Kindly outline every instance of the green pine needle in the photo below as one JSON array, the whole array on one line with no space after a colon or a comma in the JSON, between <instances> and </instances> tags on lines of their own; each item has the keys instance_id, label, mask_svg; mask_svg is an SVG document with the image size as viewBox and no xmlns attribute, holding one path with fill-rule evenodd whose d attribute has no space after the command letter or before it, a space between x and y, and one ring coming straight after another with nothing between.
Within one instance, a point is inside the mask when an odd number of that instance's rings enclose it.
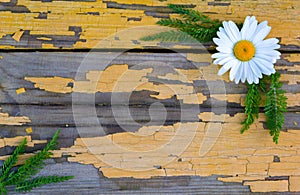
<instances>
[{"instance_id":1,"label":"green pine needle","mask_svg":"<svg viewBox=\"0 0 300 195\"><path fill-rule=\"evenodd\" d=\"M243 133L250 128L251 124L254 122L255 118L258 118L260 102L261 101L261 97L258 86L257 84L248 84L248 92L245 99L245 111L246 117L244 121L242 122L243 126L241 130L241 133Z\"/></svg>"},{"instance_id":2,"label":"green pine needle","mask_svg":"<svg viewBox=\"0 0 300 195\"><path fill-rule=\"evenodd\" d=\"M265 106L264 110L267 118L266 124L267 126L270 130L270 135L273 136L273 140L277 145L280 132L284 123L284 117L283 112L287 112L287 104L286 100L287 100L286 96L284 95L285 91L280 89L282 85L283 84L279 81L280 75L280 74L276 72L276 73L271 75L270 78L270 85L269 89L266 94Z\"/></svg>"},{"instance_id":3,"label":"green pine needle","mask_svg":"<svg viewBox=\"0 0 300 195\"><path fill-rule=\"evenodd\" d=\"M16 191L21 192L26 192L31 190L34 188L47 184L53 183L57 183L61 182L74 178L73 176L40 176L42 177L37 177L31 180L28 180L24 182L18 183L16 188L15 189Z\"/></svg>"},{"instance_id":4,"label":"green pine needle","mask_svg":"<svg viewBox=\"0 0 300 195\"><path fill-rule=\"evenodd\" d=\"M57 141L60 131L57 131L54 135L50 142L39 152L30 158L25 161L24 165L20 166L16 171L11 171L12 167L16 164L19 155L24 153L25 149L26 142L26 138L17 146L13 153L4 163L0 169L1 173L0 178L0 195L9 193L6 186L13 185L17 186L15 190L20 191L30 191L32 188L40 186L45 184L61 182L73 178L73 176L55 176L39 177L32 179L32 177L42 169L44 165L44 160L48 159L53 154L49 151L56 149L58 143Z\"/></svg>"}]
</instances>

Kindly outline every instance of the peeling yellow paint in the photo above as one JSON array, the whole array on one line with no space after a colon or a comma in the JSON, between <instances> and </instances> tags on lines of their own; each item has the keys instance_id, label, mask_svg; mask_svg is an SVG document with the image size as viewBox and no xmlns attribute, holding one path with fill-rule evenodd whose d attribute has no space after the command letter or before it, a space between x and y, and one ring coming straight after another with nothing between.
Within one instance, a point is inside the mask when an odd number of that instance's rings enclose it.
<instances>
[{"instance_id":1,"label":"peeling yellow paint","mask_svg":"<svg viewBox=\"0 0 300 195\"><path fill-rule=\"evenodd\" d=\"M27 144L31 142L32 141L31 136L16 136L18 137L8 138L3 138L4 142L6 146L16 146L20 144L24 139L25 137L27 141Z\"/></svg>"},{"instance_id":2,"label":"peeling yellow paint","mask_svg":"<svg viewBox=\"0 0 300 195\"><path fill-rule=\"evenodd\" d=\"M270 192L274 191L279 192L287 192L289 187L288 180L282 180L280 181L257 181L245 182L244 185L250 185L250 188L252 192Z\"/></svg>"},{"instance_id":3,"label":"peeling yellow paint","mask_svg":"<svg viewBox=\"0 0 300 195\"><path fill-rule=\"evenodd\" d=\"M9 116L9 114L7 113L1 113L0 111L0 125L14 125L18 126L31 122L31 121L28 117L24 116Z\"/></svg>"},{"instance_id":4,"label":"peeling yellow paint","mask_svg":"<svg viewBox=\"0 0 300 195\"><path fill-rule=\"evenodd\" d=\"M10 0L1 0L0 2L6 3L10 2Z\"/></svg>"},{"instance_id":5,"label":"peeling yellow paint","mask_svg":"<svg viewBox=\"0 0 300 195\"><path fill-rule=\"evenodd\" d=\"M284 59L286 59L290 62L300 62L300 54L290 54L289 56Z\"/></svg>"},{"instance_id":6,"label":"peeling yellow paint","mask_svg":"<svg viewBox=\"0 0 300 195\"><path fill-rule=\"evenodd\" d=\"M286 94L284 95L288 98L287 101L287 106L290 107L296 106L300 106L299 94L284 93Z\"/></svg>"},{"instance_id":7,"label":"peeling yellow paint","mask_svg":"<svg viewBox=\"0 0 300 195\"><path fill-rule=\"evenodd\" d=\"M283 82L288 82L290 86L291 85L294 84L294 85L298 84L298 83L300 80L300 75L292 74L282 74L279 80Z\"/></svg>"},{"instance_id":8,"label":"peeling yellow paint","mask_svg":"<svg viewBox=\"0 0 300 195\"><path fill-rule=\"evenodd\" d=\"M150 68L139 70L134 70L128 69L128 65L124 64L125 65L113 65L108 67L103 71L91 71L87 72L86 77L87 81L75 81L71 78L55 77L50 77L46 78L42 77L25 77L25 80L35 83L34 87L51 92L60 93L67 93L76 92L85 93L108 92L127 92L147 90L157 92L157 95L152 95L150 96L159 99L166 99L176 95L178 99L182 99L183 103L190 104L195 103L200 104L208 98L201 93L194 93L194 87L190 85L180 84L155 84L148 81L147 75L153 71L152 68ZM176 69L179 74L167 74L164 76L159 76L159 78L173 80L180 80L184 83L192 83L192 81L197 79L201 73L199 70L184 70ZM73 83L75 88L68 87L68 83Z\"/></svg>"},{"instance_id":9,"label":"peeling yellow paint","mask_svg":"<svg viewBox=\"0 0 300 195\"><path fill-rule=\"evenodd\" d=\"M26 160L33 156L35 154L31 153L29 154L24 154L20 155L16 164L15 164L16 166L24 164ZM5 156L0 156L0 160L6 160L11 156L9 155Z\"/></svg>"},{"instance_id":10,"label":"peeling yellow paint","mask_svg":"<svg viewBox=\"0 0 300 195\"><path fill-rule=\"evenodd\" d=\"M264 180L266 176L262 175L255 176L255 175L248 176L242 175L243 176L239 175L238 176L228 177L219 177L218 179L219 181L228 182L237 182L242 183L244 181L251 181L260 180Z\"/></svg>"},{"instance_id":11,"label":"peeling yellow paint","mask_svg":"<svg viewBox=\"0 0 300 195\"><path fill-rule=\"evenodd\" d=\"M290 176L289 181L289 188L291 192L299 192L300 190L300 175L296 176Z\"/></svg>"},{"instance_id":12,"label":"peeling yellow paint","mask_svg":"<svg viewBox=\"0 0 300 195\"><path fill-rule=\"evenodd\" d=\"M199 54L195 53L187 53L187 60L189 60L193 62L212 62L211 54L207 53L203 53Z\"/></svg>"},{"instance_id":13,"label":"peeling yellow paint","mask_svg":"<svg viewBox=\"0 0 300 195\"><path fill-rule=\"evenodd\" d=\"M33 132L32 127L29 127L25 129L25 130L27 134L31 134Z\"/></svg>"},{"instance_id":14,"label":"peeling yellow paint","mask_svg":"<svg viewBox=\"0 0 300 195\"><path fill-rule=\"evenodd\" d=\"M246 95L244 94L212 94L209 96L218 100L225 101L229 102L242 103L242 99L245 98Z\"/></svg>"},{"instance_id":15,"label":"peeling yellow paint","mask_svg":"<svg viewBox=\"0 0 300 195\"><path fill-rule=\"evenodd\" d=\"M215 175L223 175L227 177L217 179L226 182L243 182L254 192L289 191L300 191L299 186L300 174L299 169L300 149L300 130L290 130L281 133L279 145L273 144L268 131L264 129L261 122L266 120L262 113L258 119L243 136L239 132L241 127L240 123L244 118L244 113L239 113L232 117L227 114L219 115L211 113L200 113L199 118L204 122L185 124L188 130L193 126L200 125L191 143L182 154L168 164L163 164L161 169L154 169L143 171L129 171L124 169L135 167L138 163L131 161L121 161L132 154L128 153L114 153L112 144L141 152L161 147L174 137L176 130L176 125L160 127L154 126L145 126L134 133L120 133L103 137L87 138L77 138L72 147L54 151L54 157L60 157L64 154L70 154L68 161L94 165L108 177L124 177L147 178L158 176L198 175L202 176ZM107 37L128 28L145 25L152 25L160 19L150 16L146 16L143 10L134 10L106 8L106 4L102 2L70 2L69 6L65 6L64 2L57 1L49 2L19 0L17 5L25 5L32 13L22 13L0 12L0 16L2 20L2 31L0 37L11 34L14 40L20 41L24 31L19 29L28 30L30 35L35 35L41 42L41 48L58 48L47 35L74 36L75 32L69 30L69 26L78 26L83 29L78 38L84 40L75 42L72 48L141 48L145 46L160 46L158 41L148 42L139 41L140 37L156 33L148 30L137 30L127 34L121 33L117 40L102 40ZM32 82L36 88L55 93L65 93L80 92L84 93L107 92L127 92L147 90L158 93L150 96L159 99L166 99L175 96L184 103L189 104L196 103L201 104L208 98L201 93L195 93L191 84L196 80L223 80L229 83L228 72L222 76L217 76L218 66L214 65L202 66L194 70L175 69L176 73L170 73L157 78L183 82L180 84L155 84L147 79L147 75L153 72L151 68L140 70L131 70L125 65L113 65L102 71L91 71L86 74L86 80L75 82L72 78L52 77L25 77L25 80ZM284 1L255 1L247 0L245 1L231 1L229 6L213 6L207 5L207 1L192 1L182 2L196 5L195 9L203 12L209 10L208 14L213 18L242 22L245 16L251 14L256 16L259 21L268 20L272 29L270 37L279 37L283 45L289 44L299 46L299 27L300 21L298 16L300 1L296 0ZM222 127L222 131L216 143L205 156L199 156L200 144L206 134L209 124L216 124ZM6 113L0 113L0 124L9 125L20 125L31 122L27 116L13 117ZM210 94L214 99L243 104L245 94L229 94L225 95ZM169 151L151 156L142 156L151 168L158 165L153 163L153 159L161 159L165 163L173 151ZM281 81L286 82L290 85L296 85L300 80L299 75L290 72L281 76ZM195 62L211 62L210 54L203 55L195 54L187 54L186 59ZM0 139L0 147L18 145L24 137ZM288 101L288 106L299 106L299 93L287 93ZM143 4L151 6L164 6L171 2L137 0L134 4ZM111 160L118 160L123 169L119 169L101 160L103 153ZM296 63L292 66L275 66L279 70L298 71L300 66ZM264 181L267 176L289 176L289 180L275 181ZM291 54L284 58L290 62L300 62L300 54ZM27 136L29 148L41 143L46 143L46 140L33 140ZM39 12L47 12L47 19L36 19ZM280 156L280 162L273 163L274 154ZM24 88L16 89L16 95L26 92ZM141 21L128 21L129 17L141 18ZM190 46L174 45L173 48L190 48ZM84 14L88 12L99 12L99 16ZM0 48L11 49L16 47L0 45ZM128 4L132 3L125 0L121 0L117 2ZM94 154L89 150L94 149L98 153ZM281 20L281 15L285 15L285 19ZM174 13L171 18L178 17ZM26 132L32 132L29 127ZM10 2L5 0L1 2Z\"/></svg>"},{"instance_id":16,"label":"peeling yellow paint","mask_svg":"<svg viewBox=\"0 0 300 195\"><path fill-rule=\"evenodd\" d=\"M23 13L1 12L0 16L2 19L2 34L12 34L21 30L29 30L31 35L39 34L40 35L61 35L74 36L74 32L69 30L68 26L78 26L82 28L80 39L84 39L87 41L77 41L72 48L93 48L102 40L108 36L127 28L139 26L155 25L159 18L148 16L142 8L135 10L107 8L107 5L101 1L93 2L73 2L66 6L61 2L57 1L49 2L19 0L17 6L24 6L30 10L30 13ZM281 43L286 45L291 44L299 46L298 36L299 28L299 23L298 13L299 1L295 0L283 1L274 1L270 0L262 1L256 1L247 0L243 1L233 1L227 6L220 6L208 5L208 1L193 1L179 2L182 4L192 4L196 6L194 9L202 12L207 12L210 17L222 20L232 20L238 22L242 22L249 13L256 16L259 21L268 20L272 29L270 37L277 37L281 38ZM151 0L143 1L138 0L133 3L138 4L152 6L166 6L168 2L155 1ZM126 44L118 44L117 41L113 44L116 48L122 45L122 47L133 48L135 44L129 40ZM47 12L47 19L37 19L40 12ZM137 35L142 34L138 32L133 36L129 36L131 40L138 40ZM53 48L52 44L43 44L42 48ZM133 21L128 19L132 17L141 18L141 21ZM132 4L132 2L124 1L119 1L116 3ZM88 12L92 12L99 13L99 15L89 15ZM171 19L178 16L175 14L171 14ZM284 21L282 21L281 15L286 15ZM284 22L284 28L281 26ZM178 4L177 1L172 2ZM141 42L142 46L145 43ZM2 1L7 2L7 0Z\"/></svg>"},{"instance_id":17,"label":"peeling yellow paint","mask_svg":"<svg viewBox=\"0 0 300 195\"><path fill-rule=\"evenodd\" d=\"M38 41L39 40L51 41L52 39L53 38L43 37L37 37Z\"/></svg>"},{"instance_id":18,"label":"peeling yellow paint","mask_svg":"<svg viewBox=\"0 0 300 195\"><path fill-rule=\"evenodd\" d=\"M199 176L222 175L227 176L217 179L224 182L245 182L244 185L249 185L253 192L289 191L289 186L295 190L299 188L295 187L297 183L295 179L289 184L287 180L275 182L265 181L266 177L273 176L300 175L298 168L298 162L300 157L297 151L300 147L300 132L296 130L289 130L286 132L281 132L280 142L276 147L270 138L268 131L264 130L262 123L265 119L262 114L256 123L252 125L250 129L244 133L246 135L240 135L240 122L244 116L243 114L237 114L233 117L228 115L216 117L217 115L211 116L211 113L201 113L200 118L205 122L199 122L199 126L195 135L190 145L174 160L166 164L154 164L153 158L160 159L164 162L168 159L172 151L148 156L146 155L140 156L148 163L149 168L161 165L163 169L158 169L135 171L126 170L128 167L137 166L136 161L121 161L132 156L131 152L125 153L113 153L115 145L135 151L144 151L153 150L172 140L176 132L176 125L159 127L159 126L142 127L138 132L132 133L120 133L109 135L107 140L105 137L83 138L76 139L75 145L70 148L63 148L59 151L55 151L58 158L61 154L73 154L69 161L76 162L80 162L86 164L93 164L108 177L124 177L147 178L158 176L201 175ZM200 145L205 135L205 131L212 131L206 128L205 121L212 121L217 122L224 118L222 130L216 142L208 153L203 156L199 156ZM107 162L102 161L103 155L115 162L117 161L122 164L122 169L118 168ZM280 156L281 162L273 162L274 155ZM82 151L79 155L74 151ZM92 152L94 147L98 149ZM265 189L263 185L269 185ZM183 140L186 135L182 135ZM289 147L293 144L293 148Z\"/></svg>"},{"instance_id":19,"label":"peeling yellow paint","mask_svg":"<svg viewBox=\"0 0 300 195\"><path fill-rule=\"evenodd\" d=\"M24 33L24 31L22 30L18 30L20 31L15 32L13 36L11 37L18 42L20 42L20 40L22 36Z\"/></svg>"},{"instance_id":20,"label":"peeling yellow paint","mask_svg":"<svg viewBox=\"0 0 300 195\"><path fill-rule=\"evenodd\" d=\"M48 91L58 93L68 93L72 92L72 88L70 87L68 87L68 83L73 83L74 81L74 80L70 78L54 77L44 77L46 78L40 77L25 77L24 79L31 82L36 83L33 85L37 88L39 88Z\"/></svg>"},{"instance_id":21,"label":"peeling yellow paint","mask_svg":"<svg viewBox=\"0 0 300 195\"><path fill-rule=\"evenodd\" d=\"M16 94L18 94L18 95L22 93L25 93L26 92L25 88L20 88L16 90Z\"/></svg>"}]
</instances>

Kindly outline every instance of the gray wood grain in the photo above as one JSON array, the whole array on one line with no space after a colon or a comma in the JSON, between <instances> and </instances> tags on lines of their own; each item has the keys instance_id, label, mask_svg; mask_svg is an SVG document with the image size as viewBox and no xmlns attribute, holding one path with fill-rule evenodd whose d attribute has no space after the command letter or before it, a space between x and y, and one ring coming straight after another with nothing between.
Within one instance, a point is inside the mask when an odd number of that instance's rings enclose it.
<instances>
[{"instance_id":1,"label":"gray wood grain","mask_svg":"<svg viewBox=\"0 0 300 195\"><path fill-rule=\"evenodd\" d=\"M113 64L128 64L129 68L137 70L150 67L153 68L153 72L146 77L152 82L171 84L176 81L164 80L158 77L174 71L174 68L187 69L194 69L204 67L209 64L205 61L193 64L186 59L186 53L146 53L128 52L122 53L106 52L9 52L0 54L3 57L0 62L0 104L3 112L8 113L12 116L28 116L32 122L20 127L12 126L0 126L0 135L3 137L12 137L25 134L24 128L29 127L34 127L34 135L36 139L49 139L56 129L62 129L63 139L65 139L64 146L69 146L73 144L74 139L78 137L78 133L75 125L83 127L87 133L80 136L95 136L89 131L100 124L92 121L93 115L87 114L86 110L91 109L96 109L96 118L100 121L104 131L108 134L125 131L124 129L134 131L149 122L151 118L149 112L150 105L158 102L164 105L164 109L159 107L151 109L153 116L159 115L166 110L166 116L165 125L171 125L177 122L188 122L201 121L198 117L198 112L215 112L216 114L222 114L226 113L232 116L238 113L243 113L244 109L239 103L225 102L212 98L207 84L205 80L196 80L191 84L185 83L183 84L193 86L195 92L203 93L208 99L199 105L191 105L185 104L175 96L162 100L150 97L158 92L145 90L141 91L135 91L131 93L117 92L114 94L118 97L118 101L114 105L114 111L120 114L117 122L111 107L112 93L82 94L78 93L81 97L80 101L76 102L83 111L78 115L83 119L75 124L72 106L72 94L69 93L65 94L49 92L34 87L32 82L24 80L24 77L50 77L57 76L74 79L82 62L88 58L88 62L85 66L102 63L102 66L95 68L101 70ZM296 106L288 108L289 112L285 114L286 122L283 129L300 129L299 113L300 108ZM245 84L236 85L232 82L224 82L225 90L227 94L245 94L247 89ZM288 93L296 94L300 92L300 86L296 84L289 85L286 81L282 87ZM291 63L283 58L277 62L276 66L283 66L292 67L299 64L297 62ZM223 91L216 87L218 81L212 81L211 84L215 87L213 92L217 94ZM22 87L26 88L26 92L18 95L16 94L15 90ZM212 110L212 104L216 107L226 106L225 112L223 108L219 113L217 109ZM152 119L152 124L158 124L162 121L160 118ZM127 117L126 109L129 109L133 120ZM88 102L93 96L96 102ZM289 73L295 75L300 74L296 71ZM80 76L85 79L84 71ZM125 100L130 94L130 101ZM163 62L169 66L159 65ZM2 154L7 154L7 150L4 150ZM281 70L282 73L288 73L284 70ZM96 67L85 67L87 69ZM147 64L144 62L152 62Z\"/></svg>"},{"instance_id":2,"label":"gray wood grain","mask_svg":"<svg viewBox=\"0 0 300 195\"><path fill-rule=\"evenodd\" d=\"M295 195L299 193L295 192L286 192L282 193L278 192L264 193L251 193L248 185L244 187L242 183L227 182L225 183L217 180L218 176L217 175L204 177L196 176L179 176L157 177L153 177L149 179L119 178L107 178L100 173L91 165L84 165L76 163L69 163L65 162L61 163L57 163L51 159L46 161L47 165L36 176L59 175L72 175L75 177L67 182L46 185L36 188L29 192L25 193L17 193L13 191L13 186L9 187L10 192L9 194L15 195L19 194L36 195L46 194L85 195L92 194L94 195L99 194L103 195L118 194L123 195L128 194L132 195L145 194L170 194L205 195L209 194L216 195L245 195L249 194L257 195L261 194L266 195Z\"/></svg>"}]
</instances>

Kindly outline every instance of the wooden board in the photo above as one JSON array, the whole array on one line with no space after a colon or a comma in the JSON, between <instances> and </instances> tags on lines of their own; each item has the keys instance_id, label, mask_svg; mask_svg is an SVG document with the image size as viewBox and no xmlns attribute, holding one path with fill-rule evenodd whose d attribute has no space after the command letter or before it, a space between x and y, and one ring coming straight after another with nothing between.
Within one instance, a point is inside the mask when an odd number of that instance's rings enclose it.
<instances>
[{"instance_id":1,"label":"wooden board","mask_svg":"<svg viewBox=\"0 0 300 195\"><path fill-rule=\"evenodd\" d=\"M234 0L182 1L170 0L166 1L154 0L137 0L133 1L123 0L108 1L96 0L79 0L73 1L39 0L35 1L23 0L7 0L0 3L0 17L2 20L2 26L0 36L0 47L8 49L41 48L49 49L54 48L68 49L75 48L102 48L108 45L119 48L143 47L143 43L137 43L139 36L143 35L143 30L138 30L133 34L125 37L121 37L114 42L103 40L125 29L133 28L139 26L151 28L159 19L176 16L165 5L172 3L186 5L205 13L213 18L217 18L221 20L233 20L237 22L242 22L247 15L255 15L259 21L268 20L272 29L270 37L278 37L281 41L282 48L292 51L299 50L300 46L299 37L299 10L300 2L297 0L262 0L258 1L246 0ZM129 39L135 41L130 44L123 44ZM102 41L103 45L98 44Z\"/></svg>"},{"instance_id":2,"label":"wooden board","mask_svg":"<svg viewBox=\"0 0 300 195\"><path fill-rule=\"evenodd\" d=\"M128 1L120 0L110 1L88 0L65 1L55 0L2 0L0 4L0 18L2 22L0 40L0 160L5 160L25 136L28 140L26 154L20 158L20 163L43 147L57 129L62 129L59 141L59 149L54 151L54 160L50 160L41 174L71 174L76 176L73 180L59 184L46 186L35 190L28 194L220 194L251 194L256 192L268 194L299 194L300 172L299 166L300 156L300 86L300 52L299 32L300 1L296 0L277 1L269 0L252 1L248 0L171 1L143 0ZM282 74L281 80L288 99L288 111L285 115L285 123L277 146L273 143L265 124L265 118L261 107L259 118L244 135L240 135L241 122L244 118L244 100L247 87L243 84L237 85L229 81L228 74L217 76L219 66L212 64L211 54L215 52L213 43L203 45L187 43L144 42L139 39L144 36L167 30L154 24L161 18L178 17L166 7L168 3L187 5L208 15L213 18L242 22L247 15L255 15L259 21L268 20L272 29L270 37L277 37L280 41L282 55L275 65L276 70Z\"/></svg>"},{"instance_id":3,"label":"wooden board","mask_svg":"<svg viewBox=\"0 0 300 195\"><path fill-rule=\"evenodd\" d=\"M239 133L244 115L243 105L246 89L245 85L236 85L228 81L228 74L221 77L216 76L218 66L206 62L210 54L202 54L201 58L191 58L192 53L148 53L126 52L109 61L117 54L109 52L10 52L1 54L1 65L1 134L4 148L0 149L1 155L8 155L23 136L29 136L31 141L27 153L41 148L57 129L61 129L60 150L55 151L55 158L85 164L93 164L105 177L112 178L135 177L151 183L157 181L149 178L160 176L164 180L164 176L173 177L189 175L202 177L209 182L212 175L220 175L216 177L227 186L226 182L246 182L252 191L265 191L264 185L269 185L266 191L286 191L294 185L290 181L297 173L298 149L300 142L297 138L299 133L299 103L298 67L298 54L283 54L276 67L282 74L283 87L287 92L289 112L285 113L286 122L279 141L279 145L275 145L264 126L265 119L261 113L259 120L244 136ZM169 142L173 144L182 144L186 150L161 153L146 153L145 146L154 150ZM184 141L172 141L176 136L182 125ZM230 190L242 190L237 185L229 186ZM115 144L123 147L122 152L115 148ZM139 180L134 180L138 186L144 184ZM139 162L145 163L143 167L137 166ZM213 136L208 132L220 133ZM97 131L100 124L103 131ZM211 131L220 128L219 132ZM137 151L132 153L127 149ZM204 155L198 155L204 150ZM135 159L141 154L141 159ZM157 155L155 161L152 155ZM95 115L91 114L94 108ZM212 148L205 149L206 145ZM124 163L120 158L126 159ZM117 163L122 164L118 168ZM156 169L150 171L151 167Z\"/></svg>"}]
</instances>

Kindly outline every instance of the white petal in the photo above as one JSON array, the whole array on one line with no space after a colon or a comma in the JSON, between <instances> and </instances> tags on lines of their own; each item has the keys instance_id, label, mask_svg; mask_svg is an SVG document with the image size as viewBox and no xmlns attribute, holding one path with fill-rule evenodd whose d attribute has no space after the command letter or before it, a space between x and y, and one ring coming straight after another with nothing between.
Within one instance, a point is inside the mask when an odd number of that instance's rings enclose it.
<instances>
[{"instance_id":1,"label":"white petal","mask_svg":"<svg viewBox=\"0 0 300 195\"><path fill-rule=\"evenodd\" d=\"M251 39L256 43L256 42L261 41L268 35L271 29L272 28L267 25L269 23L266 21L261 22L260 24L258 24L256 29ZM253 40L255 39L256 41Z\"/></svg>"},{"instance_id":2,"label":"white petal","mask_svg":"<svg viewBox=\"0 0 300 195\"><path fill-rule=\"evenodd\" d=\"M256 77L261 78L262 78L262 74L260 70L255 63L251 60L250 62L249 60L249 66Z\"/></svg>"},{"instance_id":3,"label":"white petal","mask_svg":"<svg viewBox=\"0 0 300 195\"><path fill-rule=\"evenodd\" d=\"M257 27L257 23L258 23L256 19L249 25L249 27L246 31L245 35L245 39L248 40L252 41L252 37L255 32Z\"/></svg>"},{"instance_id":4,"label":"white petal","mask_svg":"<svg viewBox=\"0 0 300 195\"><path fill-rule=\"evenodd\" d=\"M259 78L258 77L254 77L254 83L257 84L259 83Z\"/></svg>"},{"instance_id":5,"label":"white petal","mask_svg":"<svg viewBox=\"0 0 300 195\"><path fill-rule=\"evenodd\" d=\"M256 64L263 74L269 75L273 73L275 71L274 66L273 64L268 61L265 60L260 58L253 58L253 62Z\"/></svg>"},{"instance_id":6,"label":"white petal","mask_svg":"<svg viewBox=\"0 0 300 195\"><path fill-rule=\"evenodd\" d=\"M255 53L255 58L259 58L263 59L267 61L269 61L273 63L277 62L276 61L276 56L269 56L265 54L261 53L257 53L256 55Z\"/></svg>"},{"instance_id":7,"label":"white petal","mask_svg":"<svg viewBox=\"0 0 300 195\"><path fill-rule=\"evenodd\" d=\"M279 49L281 47L277 44L275 44L271 46L263 45L257 46L256 48L260 50L262 49L267 50Z\"/></svg>"},{"instance_id":8,"label":"white petal","mask_svg":"<svg viewBox=\"0 0 300 195\"><path fill-rule=\"evenodd\" d=\"M220 38L213 38L213 42L217 45L222 47L226 46L227 47L233 48L233 44L227 37L227 35L225 39L223 38L218 39Z\"/></svg>"},{"instance_id":9,"label":"white petal","mask_svg":"<svg viewBox=\"0 0 300 195\"><path fill-rule=\"evenodd\" d=\"M271 27L267 26L265 27L259 31L258 32L256 31L253 36L252 39L254 44L258 42L258 41L262 41L269 33L271 29Z\"/></svg>"},{"instance_id":10,"label":"white petal","mask_svg":"<svg viewBox=\"0 0 300 195\"><path fill-rule=\"evenodd\" d=\"M224 74L226 72L231 68L232 68L234 65L235 67L238 62L238 60L234 59L230 61L223 65L221 69L219 70L218 75L220 76Z\"/></svg>"},{"instance_id":11,"label":"white petal","mask_svg":"<svg viewBox=\"0 0 300 195\"><path fill-rule=\"evenodd\" d=\"M232 48L234 43L232 42L225 31L222 27L220 27L218 32L217 33L218 36L222 41L224 45L221 46L225 46ZM222 45L218 45L220 46Z\"/></svg>"},{"instance_id":12,"label":"white petal","mask_svg":"<svg viewBox=\"0 0 300 195\"><path fill-rule=\"evenodd\" d=\"M217 45L219 45L217 46L221 45L222 41L221 43L221 39L217 38L213 38L213 42Z\"/></svg>"},{"instance_id":13,"label":"white petal","mask_svg":"<svg viewBox=\"0 0 300 195\"><path fill-rule=\"evenodd\" d=\"M278 42L279 44L279 40L275 38L270 38L265 40L264 40L260 42L258 42L254 45L258 46L263 45L268 46L277 45Z\"/></svg>"},{"instance_id":14,"label":"white petal","mask_svg":"<svg viewBox=\"0 0 300 195\"><path fill-rule=\"evenodd\" d=\"M255 16L251 16L249 20L250 20L250 24L252 24L255 20L256 22L256 17Z\"/></svg>"},{"instance_id":15,"label":"white petal","mask_svg":"<svg viewBox=\"0 0 300 195\"><path fill-rule=\"evenodd\" d=\"M225 58L218 58L213 61L213 64L219 64L220 61ZM225 57L226 58L226 57Z\"/></svg>"},{"instance_id":16,"label":"white petal","mask_svg":"<svg viewBox=\"0 0 300 195\"><path fill-rule=\"evenodd\" d=\"M232 33L235 37L237 40L241 40L240 33L238 28L234 22L230 21L228 23Z\"/></svg>"},{"instance_id":17,"label":"white petal","mask_svg":"<svg viewBox=\"0 0 300 195\"><path fill-rule=\"evenodd\" d=\"M229 54L233 52L232 48L224 46L220 47L220 46L216 48L216 50L224 53L228 53Z\"/></svg>"},{"instance_id":18,"label":"white petal","mask_svg":"<svg viewBox=\"0 0 300 195\"><path fill-rule=\"evenodd\" d=\"M247 77L247 82L250 84L252 84L254 79L253 80L254 77L252 76L254 76L252 72L252 70L249 70Z\"/></svg>"},{"instance_id":19,"label":"white petal","mask_svg":"<svg viewBox=\"0 0 300 195\"><path fill-rule=\"evenodd\" d=\"M279 46L281 45L277 44L279 40L275 38L271 38L273 39L269 39L257 42L255 45L256 49L261 50L269 50L278 49L281 47Z\"/></svg>"},{"instance_id":20,"label":"white petal","mask_svg":"<svg viewBox=\"0 0 300 195\"><path fill-rule=\"evenodd\" d=\"M235 76L235 83L238 84L241 78L244 73L244 62L241 62L241 65L239 67Z\"/></svg>"},{"instance_id":21,"label":"white petal","mask_svg":"<svg viewBox=\"0 0 300 195\"><path fill-rule=\"evenodd\" d=\"M255 56L260 55L258 54L263 54L267 56L271 57L271 59L280 59L280 57L281 53L275 50L269 50L257 48L257 52L256 50L257 55L255 53Z\"/></svg>"},{"instance_id":22,"label":"white petal","mask_svg":"<svg viewBox=\"0 0 300 195\"><path fill-rule=\"evenodd\" d=\"M218 62L218 64L223 65L228 62L232 60L234 60L234 58L230 56L229 56L225 58L224 58Z\"/></svg>"},{"instance_id":23,"label":"white petal","mask_svg":"<svg viewBox=\"0 0 300 195\"><path fill-rule=\"evenodd\" d=\"M240 39L238 39L239 34L235 34L234 30L232 30L229 24L229 23L233 21L225 22L227 21L223 21L223 25L228 37L229 37L231 41L235 43L236 42Z\"/></svg>"},{"instance_id":24,"label":"white petal","mask_svg":"<svg viewBox=\"0 0 300 195\"><path fill-rule=\"evenodd\" d=\"M223 58L229 56L230 54L219 52L217 53L215 53L210 57L215 58Z\"/></svg>"},{"instance_id":25,"label":"white petal","mask_svg":"<svg viewBox=\"0 0 300 195\"><path fill-rule=\"evenodd\" d=\"M250 21L250 16L247 16L243 24L243 26L241 30L241 39L244 40L245 39L245 35L249 27Z\"/></svg>"},{"instance_id":26,"label":"white petal","mask_svg":"<svg viewBox=\"0 0 300 195\"><path fill-rule=\"evenodd\" d=\"M241 77L241 82L244 83L245 82L247 77L249 73L248 66L247 68L248 62L245 62L241 65L243 65L243 71Z\"/></svg>"},{"instance_id":27,"label":"white petal","mask_svg":"<svg viewBox=\"0 0 300 195\"><path fill-rule=\"evenodd\" d=\"M213 64L217 64L222 65L227 62L231 60L232 59L234 59L230 56L225 56L227 57L218 58L213 61Z\"/></svg>"},{"instance_id":28,"label":"white petal","mask_svg":"<svg viewBox=\"0 0 300 195\"><path fill-rule=\"evenodd\" d=\"M240 64L241 66L241 62L237 61L239 62L234 66L232 67L230 71L230 75L228 76L230 76L230 80L233 81L237 72L237 69L238 71Z\"/></svg>"}]
</instances>

